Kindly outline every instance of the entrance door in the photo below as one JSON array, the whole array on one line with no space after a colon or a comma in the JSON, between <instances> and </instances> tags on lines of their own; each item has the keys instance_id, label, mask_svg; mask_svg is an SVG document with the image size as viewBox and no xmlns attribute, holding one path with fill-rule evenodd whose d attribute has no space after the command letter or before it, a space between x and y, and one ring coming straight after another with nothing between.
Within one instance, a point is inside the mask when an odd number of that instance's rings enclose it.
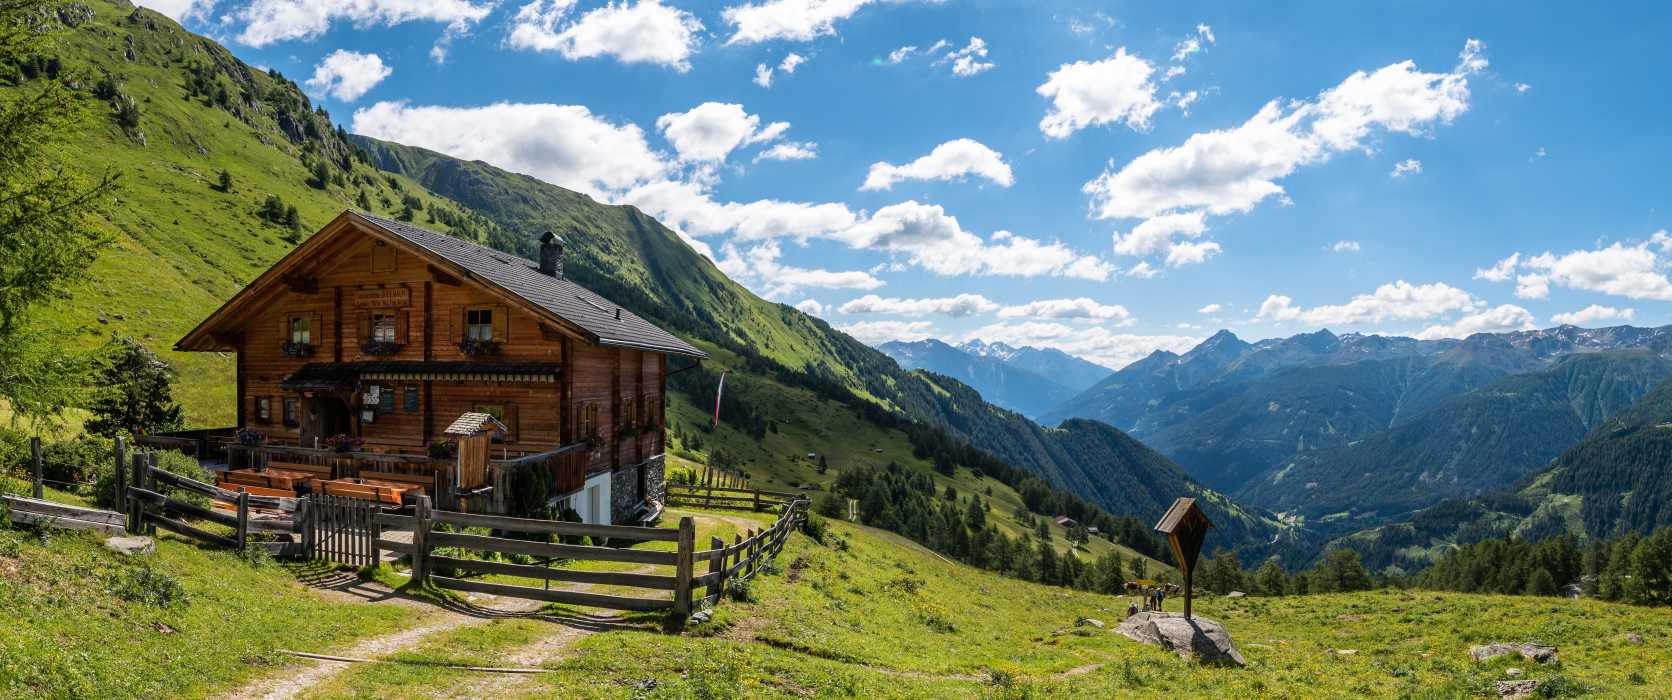
<instances>
[{"instance_id":1,"label":"entrance door","mask_svg":"<svg viewBox=\"0 0 1672 700\"><path fill-rule=\"evenodd\" d=\"M305 400L305 414L302 420L300 442L302 447L315 447L334 435L349 433L351 422L348 408L342 399L332 396L313 396Z\"/></svg>"}]
</instances>

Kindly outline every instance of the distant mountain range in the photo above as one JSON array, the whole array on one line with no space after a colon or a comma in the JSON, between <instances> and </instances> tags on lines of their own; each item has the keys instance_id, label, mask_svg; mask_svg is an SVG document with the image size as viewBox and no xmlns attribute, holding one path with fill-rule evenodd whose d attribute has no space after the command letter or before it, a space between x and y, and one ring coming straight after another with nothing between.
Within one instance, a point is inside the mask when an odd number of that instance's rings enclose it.
<instances>
[{"instance_id":1,"label":"distant mountain range","mask_svg":"<svg viewBox=\"0 0 1672 700\"><path fill-rule=\"evenodd\" d=\"M1318 332L1248 343L1223 330L1184 354L1159 351L1119 371L1042 416L1046 425L1072 417L1093 418L1122 428L1173 459L1204 484L1253 505L1301 517L1327 531L1340 527L1366 527L1448 498L1462 498L1499 489L1545 463L1597 425L1671 375L1672 327L1585 329L1563 326L1544 330L1475 335L1459 341Z\"/></svg>"},{"instance_id":2,"label":"distant mountain range","mask_svg":"<svg viewBox=\"0 0 1672 700\"><path fill-rule=\"evenodd\" d=\"M1058 350L1028 347L1016 348L1003 343L986 343L976 340L955 347L933 338L914 342L892 341L877 348L907 369L922 369L954 378L976 389L986 401L1033 418L1068 399L1111 373L1109 369L1066 354Z\"/></svg>"}]
</instances>

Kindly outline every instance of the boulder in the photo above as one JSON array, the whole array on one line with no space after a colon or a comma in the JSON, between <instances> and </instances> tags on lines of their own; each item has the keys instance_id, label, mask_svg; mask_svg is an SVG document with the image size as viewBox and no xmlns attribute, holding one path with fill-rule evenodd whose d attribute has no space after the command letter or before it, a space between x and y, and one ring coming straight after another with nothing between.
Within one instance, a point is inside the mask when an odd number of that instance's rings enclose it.
<instances>
[{"instance_id":1,"label":"boulder","mask_svg":"<svg viewBox=\"0 0 1672 700\"><path fill-rule=\"evenodd\" d=\"M1470 657L1477 661L1482 661L1513 653L1518 654L1524 658L1542 664L1551 664L1559 662L1556 647L1552 646L1530 643L1511 644L1507 643L1494 643L1486 645L1479 645L1471 647L1469 651Z\"/></svg>"},{"instance_id":2,"label":"boulder","mask_svg":"<svg viewBox=\"0 0 1672 700\"><path fill-rule=\"evenodd\" d=\"M1137 642L1156 645L1176 653L1182 658L1193 659L1202 664L1243 666L1246 661L1222 625L1216 621L1201 617L1186 619L1181 613L1141 612L1128 618L1116 628L1117 632Z\"/></svg>"},{"instance_id":3,"label":"boulder","mask_svg":"<svg viewBox=\"0 0 1672 700\"><path fill-rule=\"evenodd\" d=\"M1530 697L1536 692L1539 684L1538 680L1507 680L1495 682L1494 689L1500 697L1509 700L1517 700Z\"/></svg>"},{"instance_id":4,"label":"boulder","mask_svg":"<svg viewBox=\"0 0 1672 700\"><path fill-rule=\"evenodd\" d=\"M151 537L143 536L113 536L105 540L105 546L111 550L126 555L149 555L155 553L156 549L155 541Z\"/></svg>"},{"instance_id":5,"label":"boulder","mask_svg":"<svg viewBox=\"0 0 1672 700\"><path fill-rule=\"evenodd\" d=\"M1239 591L1232 591L1227 593L1225 597L1228 598L1240 598L1245 597L1246 593Z\"/></svg>"},{"instance_id":6,"label":"boulder","mask_svg":"<svg viewBox=\"0 0 1672 700\"><path fill-rule=\"evenodd\" d=\"M1634 632L1625 634L1625 641L1630 644L1635 645L1642 645L1644 640L1640 634Z\"/></svg>"},{"instance_id":7,"label":"boulder","mask_svg":"<svg viewBox=\"0 0 1672 700\"><path fill-rule=\"evenodd\" d=\"M1105 628L1105 623L1100 620L1091 618L1081 618L1076 622L1076 626L1091 626L1100 629Z\"/></svg>"}]
</instances>

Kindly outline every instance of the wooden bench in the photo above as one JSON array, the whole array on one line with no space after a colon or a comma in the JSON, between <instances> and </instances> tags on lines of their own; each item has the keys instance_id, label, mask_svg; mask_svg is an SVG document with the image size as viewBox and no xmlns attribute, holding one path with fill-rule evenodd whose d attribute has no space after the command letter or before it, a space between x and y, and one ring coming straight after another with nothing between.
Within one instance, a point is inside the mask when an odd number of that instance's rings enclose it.
<instances>
[{"instance_id":1,"label":"wooden bench","mask_svg":"<svg viewBox=\"0 0 1672 700\"><path fill-rule=\"evenodd\" d=\"M333 480L336 476L333 467L329 465L316 465L301 463L274 461L268 463L267 470L288 476L294 479L296 484L307 484L311 490L318 490L317 482Z\"/></svg>"},{"instance_id":2,"label":"wooden bench","mask_svg":"<svg viewBox=\"0 0 1672 700\"><path fill-rule=\"evenodd\" d=\"M359 474L360 480L369 483L401 487L421 493L433 493L435 489L435 474L411 474L362 470Z\"/></svg>"},{"instance_id":3,"label":"wooden bench","mask_svg":"<svg viewBox=\"0 0 1672 700\"><path fill-rule=\"evenodd\" d=\"M366 500L395 505L400 505L405 488L397 486L386 486L358 483L348 480L337 480L333 481L316 481L326 495L345 497L360 500Z\"/></svg>"},{"instance_id":4,"label":"wooden bench","mask_svg":"<svg viewBox=\"0 0 1672 700\"><path fill-rule=\"evenodd\" d=\"M288 492L287 496L294 497L296 485L306 481L311 476L297 472L283 472L275 470L260 472L253 470L236 470L217 473L217 485L232 491L237 491L239 486L259 487L268 490L280 490Z\"/></svg>"},{"instance_id":5,"label":"wooden bench","mask_svg":"<svg viewBox=\"0 0 1672 700\"><path fill-rule=\"evenodd\" d=\"M246 492L254 496L268 496L286 498L295 498L296 496L294 489L271 488L252 485L238 484L234 483L222 487L235 492Z\"/></svg>"}]
</instances>

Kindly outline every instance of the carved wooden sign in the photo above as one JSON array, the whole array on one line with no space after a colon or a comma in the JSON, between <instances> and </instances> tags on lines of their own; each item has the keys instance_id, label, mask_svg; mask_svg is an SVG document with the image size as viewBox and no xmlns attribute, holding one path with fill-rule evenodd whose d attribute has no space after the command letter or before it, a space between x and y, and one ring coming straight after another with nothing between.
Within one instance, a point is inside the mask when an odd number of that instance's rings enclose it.
<instances>
[{"instance_id":1,"label":"carved wooden sign","mask_svg":"<svg viewBox=\"0 0 1672 700\"><path fill-rule=\"evenodd\" d=\"M1193 575L1206 531L1215 527L1197 505L1194 498L1179 497L1169 509L1154 529L1168 537L1169 544L1184 578L1184 615L1187 620L1192 616Z\"/></svg>"},{"instance_id":2,"label":"carved wooden sign","mask_svg":"<svg viewBox=\"0 0 1672 700\"><path fill-rule=\"evenodd\" d=\"M353 305L360 308L404 308L411 305L411 296L410 289L403 287L396 288L366 289L355 290L352 298Z\"/></svg>"}]
</instances>

